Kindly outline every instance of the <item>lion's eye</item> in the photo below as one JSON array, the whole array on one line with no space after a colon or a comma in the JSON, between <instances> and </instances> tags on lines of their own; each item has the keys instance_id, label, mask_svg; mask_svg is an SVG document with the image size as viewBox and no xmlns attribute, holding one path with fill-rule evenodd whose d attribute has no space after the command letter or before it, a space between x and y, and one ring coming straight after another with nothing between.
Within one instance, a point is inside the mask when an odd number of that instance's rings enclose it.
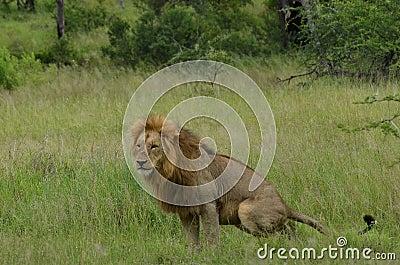
<instances>
[{"instance_id":1,"label":"lion's eye","mask_svg":"<svg viewBox=\"0 0 400 265\"><path fill-rule=\"evenodd\" d=\"M159 147L158 145L151 145L151 150L153 150Z\"/></svg>"},{"instance_id":2,"label":"lion's eye","mask_svg":"<svg viewBox=\"0 0 400 265\"><path fill-rule=\"evenodd\" d=\"M137 144L136 147L138 149L140 149L140 144Z\"/></svg>"}]
</instances>

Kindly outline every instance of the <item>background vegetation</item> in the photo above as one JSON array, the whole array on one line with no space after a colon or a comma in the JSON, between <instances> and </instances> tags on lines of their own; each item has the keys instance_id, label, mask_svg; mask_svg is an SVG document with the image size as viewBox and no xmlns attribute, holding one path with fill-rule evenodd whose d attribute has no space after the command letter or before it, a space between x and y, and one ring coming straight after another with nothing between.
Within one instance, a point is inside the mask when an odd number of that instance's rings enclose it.
<instances>
[{"instance_id":1,"label":"background vegetation","mask_svg":"<svg viewBox=\"0 0 400 265\"><path fill-rule=\"evenodd\" d=\"M292 43L289 50L281 50L279 24L275 1L173 1L174 5L164 5L166 1L124 1L125 9L120 9L118 1L66 1L66 36L57 41L54 1L45 0L36 3L34 12L17 10L16 1L0 7L0 260L5 264L266 264L267 260L257 260L256 251L266 243L273 248L312 247L317 249L336 245L336 236L345 236L352 247L370 247L376 252L395 252L400 256L400 206L399 165L392 162L399 157L398 121L399 83L398 76L399 36L396 12L397 1L331 1L317 1L303 16L313 23L299 35L303 45ZM230 62L252 77L265 93L274 113L278 131L277 153L268 178L277 188L290 206L319 220L332 230L333 236L323 237L307 226L295 224L296 231L292 236L281 235L259 240L231 227L222 227L221 248L192 252L188 251L178 219L174 216L162 214L152 198L137 185L126 166L121 148L121 130L124 111L135 88L156 69L175 62L195 58L207 58ZM155 111L165 113L179 100L199 95L214 96L235 107L245 121L253 117L235 95L223 88L199 85L178 87L166 96ZM224 130L200 119L187 125L203 136L213 134L222 153L227 152ZM378 221L378 227L361 237L356 233L366 226L361 217L366 213L374 215ZM282 82L276 80L310 71L314 74ZM324 260L317 263L342 264L341 260ZM257 157L252 153L249 166L254 166ZM296 261L306 265L310 261ZM367 104L352 104L361 101Z\"/></svg>"},{"instance_id":2,"label":"background vegetation","mask_svg":"<svg viewBox=\"0 0 400 265\"><path fill-rule=\"evenodd\" d=\"M315 69L319 74L342 75L370 78L374 79L379 77L398 76L400 72L400 22L397 18L400 5L400 1L383 1L375 0L366 2L361 0L353 1L328 1L324 4L311 2L303 17L308 20L303 29L303 38L305 42L305 61L309 68Z\"/></svg>"}]
</instances>

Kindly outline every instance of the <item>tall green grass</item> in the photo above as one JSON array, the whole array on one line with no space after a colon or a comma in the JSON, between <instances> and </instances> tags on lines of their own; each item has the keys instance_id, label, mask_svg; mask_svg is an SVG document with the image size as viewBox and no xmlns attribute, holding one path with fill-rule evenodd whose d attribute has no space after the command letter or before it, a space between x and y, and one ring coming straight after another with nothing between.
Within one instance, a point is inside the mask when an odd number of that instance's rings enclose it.
<instances>
[{"instance_id":1,"label":"tall green grass","mask_svg":"<svg viewBox=\"0 0 400 265\"><path fill-rule=\"evenodd\" d=\"M221 248L192 251L187 249L179 221L175 216L162 214L153 199L136 184L125 164L121 143L121 130L124 111L135 88L150 74L130 71L117 73L94 70L63 69L47 73L46 82L38 86L27 86L11 92L0 91L0 259L5 264L265 264L268 260L259 260L255 251L266 243L272 247L312 247L320 249L329 245L336 246L336 236L345 236L352 247L369 247L378 252L400 252L399 236L400 200L399 166L389 168L390 162L398 156L399 141L375 131L352 134L345 133L337 128L338 122L354 126L386 116L397 107L389 104L372 106L356 105L352 103L378 91L383 95L399 92L399 82L370 84L342 79L296 80L289 84L276 82L276 77L297 72L296 65L272 57L269 66L248 66L241 69L252 77L263 90L274 112L278 135L276 157L267 179L275 185L289 206L319 220L331 230L333 235L325 237L305 225L294 224L296 231L292 236L280 235L264 239L257 239L231 227L221 228ZM163 112L180 99L202 94L218 97L236 105L252 127L251 116L228 91L221 89L218 94L206 87L177 88L156 111ZM213 125L194 121L188 126L205 137L211 130L218 143L226 144L223 131ZM361 217L368 212L378 219L378 228L365 235L358 237L357 232L366 226ZM325 264L342 264L341 260L323 260ZM307 82L306 86L299 86L300 82ZM310 264L307 260L296 263ZM250 163L255 160L253 152Z\"/></svg>"}]
</instances>

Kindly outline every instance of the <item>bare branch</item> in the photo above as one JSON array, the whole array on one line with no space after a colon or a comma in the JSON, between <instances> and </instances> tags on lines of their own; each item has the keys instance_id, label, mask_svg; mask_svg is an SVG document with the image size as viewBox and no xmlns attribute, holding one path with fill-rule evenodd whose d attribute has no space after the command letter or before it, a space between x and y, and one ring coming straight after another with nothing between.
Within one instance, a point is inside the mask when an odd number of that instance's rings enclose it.
<instances>
[{"instance_id":1,"label":"bare branch","mask_svg":"<svg viewBox=\"0 0 400 265\"><path fill-rule=\"evenodd\" d=\"M304 73L296 75L293 75L288 78L282 79L278 77L278 79L277 77L278 82L286 82L286 80L289 84L292 79L304 76L307 76L317 72L317 69L315 68L310 71L305 73Z\"/></svg>"}]
</instances>

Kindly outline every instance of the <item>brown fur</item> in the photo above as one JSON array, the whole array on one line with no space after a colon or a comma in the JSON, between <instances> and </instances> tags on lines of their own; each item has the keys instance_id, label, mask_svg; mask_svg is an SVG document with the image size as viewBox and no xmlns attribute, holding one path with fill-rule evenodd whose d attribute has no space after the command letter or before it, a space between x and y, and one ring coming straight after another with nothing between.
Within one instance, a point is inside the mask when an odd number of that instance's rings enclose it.
<instances>
[{"instance_id":1,"label":"brown fur","mask_svg":"<svg viewBox=\"0 0 400 265\"><path fill-rule=\"evenodd\" d=\"M207 183L219 177L231 159L234 163L234 167L229 169L229 176L238 177L238 172L243 172L238 183L218 200L197 206L178 206L158 201L163 211L178 214L182 222L187 241L193 244L199 244L199 220L201 219L207 243L219 243L219 225L233 225L256 236L264 236L268 234L275 233L287 227L289 219L308 224L322 233L326 230L315 220L288 207L282 199L276 189L266 180L255 190L250 192L248 188L250 181L253 177L262 178L253 170L242 163L229 157L217 154L207 168L196 171L190 171L181 169L175 166L165 157L166 152L175 159L180 157L176 154L181 150L184 156L190 159L197 159L201 154L200 147L211 155L215 154L206 146L200 145L200 138L189 131L184 129L180 130L177 125L161 116L151 116L146 121L140 120L131 127L131 134L133 142L133 155L137 169L140 161L145 169L137 170L143 177L149 188L158 195L162 195L166 193L174 194L172 190L165 189L166 185L152 177L156 170L166 179L178 184L189 186L195 186ZM224 189L224 183L218 183L212 192ZM161 134L165 137L164 145L166 150L162 149Z\"/></svg>"}]
</instances>

